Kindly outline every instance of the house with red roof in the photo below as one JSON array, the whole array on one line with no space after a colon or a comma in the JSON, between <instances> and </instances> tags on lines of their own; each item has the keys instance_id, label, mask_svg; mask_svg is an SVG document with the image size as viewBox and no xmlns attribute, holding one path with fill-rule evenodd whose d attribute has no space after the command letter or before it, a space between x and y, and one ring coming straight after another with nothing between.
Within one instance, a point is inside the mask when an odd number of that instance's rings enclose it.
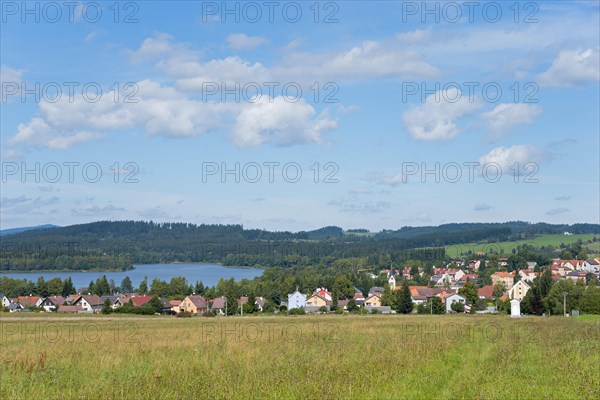
<instances>
[{"instance_id":1,"label":"house with red roof","mask_svg":"<svg viewBox=\"0 0 600 400\"><path fill-rule=\"evenodd\" d=\"M39 307L40 306L43 299L41 297L37 296L18 296L16 302L18 302L22 307L27 308Z\"/></svg>"}]
</instances>

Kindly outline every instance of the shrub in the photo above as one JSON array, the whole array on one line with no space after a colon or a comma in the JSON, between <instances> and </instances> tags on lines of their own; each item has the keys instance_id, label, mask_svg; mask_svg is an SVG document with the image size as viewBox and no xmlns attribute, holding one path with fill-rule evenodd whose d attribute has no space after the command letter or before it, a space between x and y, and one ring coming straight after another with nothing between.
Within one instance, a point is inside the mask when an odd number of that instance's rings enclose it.
<instances>
[{"instance_id":1,"label":"shrub","mask_svg":"<svg viewBox=\"0 0 600 400\"><path fill-rule=\"evenodd\" d=\"M178 318L188 318L192 317L192 314L189 312L185 311L181 311L175 316Z\"/></svg>"},{"instance_id":2,"label":"shrub","mask_svg":"<svg viewBox=\"0 0 600 400\"><path fill-rule=\"evenodd\" d=\"M289 315L305 315L306 313L304 309L300 308L295 308L290 310L289 311Z\"/></svg>"},{"instance_id":3,"label":"shrub","mask_svg":"<svg viewBox=\"0 0 600 400\"><path fill-rule=\"evenodd\" d=\"M465 305L461 302L457 302L459 301L452 303L451 308L454 311L458 313L463 313L465 310Z\"/></svg>"}]
</instances>

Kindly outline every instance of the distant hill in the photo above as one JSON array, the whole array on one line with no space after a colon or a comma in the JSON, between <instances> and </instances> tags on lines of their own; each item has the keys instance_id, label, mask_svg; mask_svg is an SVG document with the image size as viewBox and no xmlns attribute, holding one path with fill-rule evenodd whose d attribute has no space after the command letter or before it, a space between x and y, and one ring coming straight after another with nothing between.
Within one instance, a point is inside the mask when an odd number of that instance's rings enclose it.
<instances>
[{"instance_id":1,"label":"distant hill","mask_svg":"<svg viewBox=\"0 0 600 400\"><path fill-rule=\"evenodd\" d=\"M45 224L43 225L34 226L28 227L21 227L8 229L0 230L0 236L10 235L24 232L34 230L39 230L55 228L59 228L59 226L50 224Z\"/></svg>"},{"instance_id":2,"label":"distant hill","mask_svg":"<svg viewBox=\"0 0 600 400\"><path fill-rule=\"evenodd\" d=\"M557 225L541 223L533 224L519 221L500 223L471 223L447 224L434 227L406 227L396 230L386 230L376 233L364 233L344 234L342 227L328 226L316 230L295 232L284 231L276 232L258 229L246 229L241 225L199 225L188 223L158 223L150 221L100 221L90 223L47 229L42 227L24 228L17 235L15 229L9 231L13 235L3 240L0 255L0 271L15 270L124 270L137 263L146 264L176 262L205 262L236 266L278 266L282 267L317 266L321 268L333 267L332 261L343 258L362 257L371 265L398 263L411 259L438 261L447 258L445 246L469 243L495 243L508 241L529 240L539 234L561 234L566 231L579 234L600 234L600 224Z\"/></svg>"}]
</instances>

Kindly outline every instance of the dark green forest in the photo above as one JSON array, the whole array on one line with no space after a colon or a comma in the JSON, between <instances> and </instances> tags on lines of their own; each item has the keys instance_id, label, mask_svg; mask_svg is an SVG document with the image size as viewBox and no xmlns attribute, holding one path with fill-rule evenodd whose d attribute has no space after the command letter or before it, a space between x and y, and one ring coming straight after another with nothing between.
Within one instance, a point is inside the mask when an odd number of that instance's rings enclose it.
<instances>
[{"instance_id":1,"label":"dark green forest","mask_svg":"<svg viewBox=\"0 0 600 400\"><path fill-rule=\"evenodd\" d=\"M5 271L59 270L65 271L102 270L127 270L135 263L204 262L221 263L225 265L271 267L276 266L285 268L327 264L336 259L365 257L367 264L382 267L392 262L401 263L408 260L437 261L447 259L444 246L480 241L489 243L530 238L537 234L561 233L567 231L574 233L600 233L600 224L553 225L543 223L533 224L523 222L447 224L434 227L404 227L398 230L386 230L370 235L345 234L341 227L330 226L311 231L291 232L274 232L256 229L246 229L241 225L199 225L187 223L160 223L140 221L101 221L92 223L29 231L1 236L0 270Z\"/></svg>"}]
</instances>

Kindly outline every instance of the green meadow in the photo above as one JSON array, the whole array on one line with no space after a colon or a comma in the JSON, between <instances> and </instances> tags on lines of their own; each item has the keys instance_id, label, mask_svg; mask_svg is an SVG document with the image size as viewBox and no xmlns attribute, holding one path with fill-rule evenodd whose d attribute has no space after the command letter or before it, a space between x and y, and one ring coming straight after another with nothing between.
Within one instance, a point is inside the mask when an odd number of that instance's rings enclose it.
<instances>
[{"instance_id":1,"label":"green meadow","mask_svg":"<svg viewBox=\"0 0 600 400\"><path fill-rule=\"evenodd\" d=\"M1 349L0 398L5 399L410 399L565 399L600 398L600 320L597 316L512 319L506 316L460 315L451 316L346 315L295 316L204 318L179 319L171 317L111 318L103 317L59 318L0 317Z\"/></svg>"},{"instance_id":2,"label":"green meadow","mask_svg":"<svg viewBox=\"0 0 600 400\"><path fill-rule=\"evenodd\" d=\"M568 236L560 234L549 234L537 236L533 239L528 240L510 241L494 243L470 243L446 246L446 252L451 257L457 257L470 251L474 253L479 252L488 252L492 251L503 254L507 257L511 254L512 250L522 245L527 244L537 247L546 246L553 246L557 247L563 244L569 244L578 242L580 240L584 243L592 240L597 235L589 234L576 234ZM600 255L600 241L586 246L590 254Z\"/></svg>"}]
</instances>

